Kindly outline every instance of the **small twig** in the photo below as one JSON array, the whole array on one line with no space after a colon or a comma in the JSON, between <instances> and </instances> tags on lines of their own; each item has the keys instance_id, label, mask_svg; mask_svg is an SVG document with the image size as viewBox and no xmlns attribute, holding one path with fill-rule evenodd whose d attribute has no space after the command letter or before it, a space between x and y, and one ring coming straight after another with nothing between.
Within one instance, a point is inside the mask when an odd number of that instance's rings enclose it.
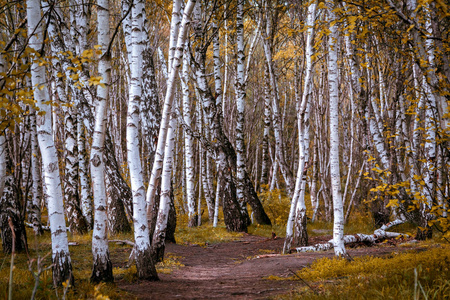
<instances>
[{"instance_id":1,"label":"small twig","mask_svg":"<svg viewBox=\"0 0 450 300\"><path fill-rule=\"evenodd\" d=\"M54 264L49 265L48 267L42 268L42 263L46 258L48 256L52 253L48 252L45 256L41 258L39 255L37 259L33 259L29 260L28 266L29 270L32 274L35 280L35 284L32 293L31 300L34 300L36 295L37 290L39 286L40 279L40 275L44 272L52 268ZM36 274L33 270L33 262L36 261L37 267L37 271Z\"/></svg>"},{"instance_id":2,"label":"small twig","mask_svg":"<svg viewBox=\"0 0 450 300\"><path fill-rule=\"evenodd\" d=\"M112 45L117 34L119 30L120 26L124 20L130 13L132 9L133 4L133 0L128 4L130 5L127 11L123 16L118 23L110 40L107 50L103 55L105 55L108 57L112 56L111 55L111 51Z\"/></svg>"},{"instance_id":3,"label":"small twig","mask_svg":"<svg viewBox=\"0 0 450 300\"><path fill-rule=\"evenodd\" d=\"M297 274L290 269L287 270L289 271L295 276L299 279L308 287L314 292L314 294L318 295L319 293L314 289L304 280Z\"/></svg>"},{"instance_id":4,"label":"small twig","mask_svg":"<svg viewBox=\"0 0 450 300\"><path fill-rule=\"evenodd\" d=\"M354 261L354 260L347 251L344 256L347 260L348 261Z\"/></svg>"}]
</instances>

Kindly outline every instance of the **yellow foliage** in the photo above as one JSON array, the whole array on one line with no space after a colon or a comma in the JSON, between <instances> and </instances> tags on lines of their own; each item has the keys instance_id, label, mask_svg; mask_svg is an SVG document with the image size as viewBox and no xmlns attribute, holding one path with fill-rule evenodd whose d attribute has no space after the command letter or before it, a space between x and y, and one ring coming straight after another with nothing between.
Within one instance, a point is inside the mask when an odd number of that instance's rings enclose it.
<instances>
[{"instance_id":1,"label":"yellow foliage","mask_svg":"<svg viewBox=\"0 0 450 300\"><path fill-rule=\"evenodd\" d=\"M264 191L259 194L259 197L265 209L267 214L274 225L285 226L289 215L290 203L290 198L277 189L270 191L265 188L264 187Z\"/></svg>"},{"instance_id":2,"label":"yellow foliage","mask_svg":"<svg viewBox=\"0 0 450 300\"><path fill-rule=\"evenodd\" d=\"M295 297L289 296L289 298L316 299L324 297L328 299L411 299L416 292L413 287L420 283L424 291L424 295L434 299L443 299L450 294L450 246L446 244L439 247L419 252L396 253L383 257L357 257L351 262L344 259L332 258L324 258L316 260L312 265L297 272L297 276L290 277L291 280L302 280L308 283L311 288L299 290ZM418 245L426 249L427 245L423 244ZM280 279L271 277L270 279Z\"/></svg>"}]
</instances>

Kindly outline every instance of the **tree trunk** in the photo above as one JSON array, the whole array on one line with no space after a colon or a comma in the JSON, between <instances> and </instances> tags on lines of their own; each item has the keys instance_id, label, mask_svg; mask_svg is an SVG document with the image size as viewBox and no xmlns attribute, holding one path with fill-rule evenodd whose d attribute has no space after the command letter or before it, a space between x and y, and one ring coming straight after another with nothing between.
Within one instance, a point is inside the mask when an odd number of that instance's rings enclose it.
<instances>
[{"instance_id":1,"label":"tree trunk","mask_svg":"<svg viewBox=\"0 0 450 300\"><path fill-rule=\"evenodd\" d=\"M107 224L106 197L104 151L106 128L107 109L109 98L110 76L111 68L110 55L107 51L110 40L110 34L109 23L110 19L109 6L109 0L98 0L98 9L97 13L98 23L98 42L101 47L102 55L98 65L98 70L100 77L102 75L101 84L97 86L97 98L94 129L92 146L90 155L91 175L93 184L94 208L94 226L92 240L93 268L90 280L96 283L101 281L110 282L114 281L109 253L109 249L107 237Z\"/></svg>"},{"instance_id":2,"label":"tree trunk","mask_svg":"<svg viewBox=\"0 0 450 300\"><path fill-rule=\"evenodd\" d=\"M41 219L41 210L42 188L41 171L39 157L40 157L39 148L37 138L36 117L36 113L35 111L30 114L30 131L31 153L31 165L32 187L32 199L30 204L30 208L28 216L28 221L33 224L33 230L36 235L40 235L43 233ZM4 143L0 139L0 144Z\"/></svg>"},{"instance_id":3,"label":"tree trunk","mask_svg":"<svg viewBox=\"0 0 450 300\"><path fill-rule=\"evenodd\" d=\"M14 179L12 175L6 175L4 187L0 202L1 213L0 214L0 223L3 252L8 254L12 253L14 243L15 246L15 252L23 252L27 251L27 238L24 223L20 213L21 209L16 193L14 193ZM13 234L11 228L13 228L14 232Z\"/></svg>"},{"instance_id":4,"label":"tree trunk","mask_svg":"<svg viewBox=\"0 0 450 300\"><path fill-rule=\"evenodd\" d=\"M65 164L64 181L64 194L66 213L68 220L70 232L82 234L87 232L87 223L81 211L78 190L78 160L76 136L76 132L77 128L76 124L77 118L75 113L69 102L69 97L76 108L79 101L77 97L81 94L76 91L75 84L72 78L75 73L71 68L71 64L63 54L66 51L75 52L75 46L72 40L69 38L70 34L65 27L58 31L58 16L62 15L60 9L52 2L48 2L44 9L44 13L49 13L48 24L48 32L49 36L52 40L51 49L54 56L53 61L54 65L58 67L55 70L55 78L56 86L59 98L64 105L63 107L65 132L64 141L64 160ZM65 73L66 77L66 83L56 73L56 71ZM50 6L55 6L51 9L50 10Z\"/></svg>"},{"instance_id":5,"label":"tree trunk","mask_svg":"<svg viewBox=\"0 0 450 300\"><path fill-rule=\"evenodd\" d=\"M131 70L126 133L127 145L127 157L130 174L130 178L132 190L133 206L133 219L135 243L135 252L137 272L140 279L149 280L158 280L154 263L151 257L151 252L150 235L147 218L147 211L145 197L145 192L140 154L139 139L139 128L140 104L142 93L142 86L141 82L142 72L142 52L145 41L144 36L145 4L143 0L138 0L133 3L131 14L132 25L131 36L131 55L130 70Z\"/></svg>"},{"instance_id":6,"label":"tree trunk","mask_svg":"<svg viewBox=\"0 0 450 300\"><path fill-rule=\"evenodd\" d=\"M221 191L222 199L223 203L224 219L227 230L234 231L247 231L247 227L250 223L250 219L247 210L242 207L236 198L236 187L234 181L234 176L233 172L235 168L236 155L232 146L228 139L225 135L217 113L215 100L211 93L206 81L205 68L205 59L206 53L198 53L196 56L196 67L195 71L198 88L202 101L204 114L207 120L207 124L210 124L211 141L211 147L216 159L218 176L218 182L222 184Z\"/></svg>"},{"instance_id":7,"label":"tree trunk","mask_svg":"<svg viewBox=\"0 0 450 300\"><path fill-rule=\"evenodd\" d=\"M236 185L236 192L237 200L243 208L244 206L244 195L245 181L246 165L245 160L246 156L245 152L244 131L244 127L245 119L244 121L245 109L245 97L244 66L245 62L244 43L243 5L243 1L237 1L236 28L237 61L236 59L237 68L235 81L236 97L236 109L237 113L235 133L236 157L236 177L235 181Z\"/></svg>"},{"instance_id":8,"label":"tree trunk","mask_svg":"<svg viewBox=\"0 0 450 300\"><path fill-rule=\"evenodd\" d=\"M152 259L156 262L163 261L165 248L166 232L168 224L170 208L173 197L171 181L173 152L174 148L174 131L176 127L176 119L172 117L167 137L167 141L165 149L164 163L161 184L161 194L157 220L152 242Z\"/></svg>"},{"instance_id":9,"label":"tree trunk","mask_svg":"<svg viewBox=\"0 0 450 300\"><path fill-rule=\"evenodd\" d=\"M169 122L169 116L172 110L172 106L175 92L177 74L180 67L183 53L183 49L182 45L184 45L188 30L188 25L190 21L190 16L195 5L196 1L194 0L189 0L184 9L184 13L177 40L177 46L173 55L173 61L172 66L169 71L170 71L167 83L167 87L162 116L155 159L152 168L152 172L146 197L148 207L152 207L149 205L155 200L153 200L158 184L162 170L163 160ZM175 31L171 30L171 36L177 36ZM150 213L148 210L148 216Z\"/></svg>"},{"instance_id":10,"label":"tree trunk","mask_svg":"<svg viewBox=\"0 0 450 300\"><path fill-rule=\"evenodd\" d=\"M328 8L330 27L330 33L328 41L329 54L328 61L328 78L329 86L330 108L329 124L330 132L330 171L332 187L333 197L334 225L333 232L333 245L336 256L344 256L346 253L343 236L344 236L344 218L342 197L341 193L340 170L339 145L340 145L339 136L339 98L338 75L338 63L337 59L338 53L338 33L337 25L332 23L336 21L336 17L334 13L334 5L332 1L327 1Z\"/></svg>"},{"instance_id":11,"label":"tree trunk","mask_svg":"<svg viewBox=\"0 0 450 300\"><path fill-rule=\"evenodd\" d=\"M262 144L262 157L261 176L260 183L262 188L260 189L263 190L265 185L268 189L269 181L269 168L270 170L269 163L269 143L270 123L271 125L270 118L270 93L271 95L270 88L270 83L268 70L267 65L265 65L264 72L264 124Z\"/></svg>"},{"instance_id":12,"label":"tree trunk","mask_svg":"<svg viewBox=\"0 0 450 300\"><path fill-rule=\"evenodd\" d=\"M56 287L68 280L69 284L73 284L73 278L71 261L69 252L67 234L64 217L64 211L60 175L57 154L53 138L51 115L50 98L46 81L45 66L39 64L38 59L35 55L32 59L31 73L33 90L39 112L37 116L37 122L38 140L42 156L45 183L47 194L48 212L52 241L53 282ZM29 46L38 53L42 47L43 39L43 33L40 25L41 13L39 0L27 0L27 16L28 26Z\"/></svg>"}]
</instances>

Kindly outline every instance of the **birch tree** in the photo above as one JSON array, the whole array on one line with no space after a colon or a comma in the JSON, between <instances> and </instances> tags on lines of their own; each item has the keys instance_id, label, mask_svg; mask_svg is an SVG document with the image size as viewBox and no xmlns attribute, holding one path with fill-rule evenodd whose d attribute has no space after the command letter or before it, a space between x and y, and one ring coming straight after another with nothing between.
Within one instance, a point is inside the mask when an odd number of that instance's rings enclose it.
<instances>
[{"instance_id":1,"label":"birch tree","mask_svg":"<svg viewBox=\"0 0 450 300\"><path fill-rule=\"evenodd\" d=\"M175 28L171 28L171 36L177 36L177 46L174 54L173 55L173 62L169 72L167 87L161 119L160 129L158 137L157 151L156 151L154 163L153 163L151 176L146 196L147 205L149 209L153 203L158 183L162 170L164 151L167 135L170 114L172 107L176 84L175 80L180 67L183 51L183 46L185 42L188 30L188 25L190 21L190 16L195 5L196 1L189 0L184 9L183 16L178 35L174 32ZM146 214L150 215L149 210Z\"/></svg>"},{"instance_id":2,"label":"birch tree","mask_svg":"<svg viewBox=\"0 0 450 300\"><path fill-rule=\"evenodd\" d=\"M78 174L80 190L79 196L82 213L87 223L89 229L93 229L93 218L92 195L91 186L89 178L89 166L86 144L86 128L80 113L76 113L77 121L76 136L78 152ZM82 56L88 48L87 41L87 16L89 8L85 0L80 1L78 4L76 0L70 0L70 20L71 24L70 33L75 44L76 52L77 54ZM88 69L86 63L82 63L82 70L80 73L80 83L82 87L81 91L74 91L78 93L77 98L90 97L90 88L88 88L88 75L86 71ZM80 101L78 101L76 109L78 110L81 105Z\"/></svg>"},{"instance_id":3,"label":"birch tree","mask_svg":"<svg viewBox=\"0 0 450 300\"><path fill-rule=\"evenodd\" d=\"M61 77L57 75L55 79L59 98L64 103L63 107L64 117L65 132L64 141L65 172L64 183L64 194L66 210L70 231L82 234L87 231L87 224L80 208L78 177L78 154L76 136L77 138L77 117L73 108L78 106L78 102L79 90L75 87L75 83L72 79L75 74L72 65L64 55L68 51L75 53L73 42L69 31L63 26L58 32L58 23L64 22L61 10L53 1L44 2L44 13L49 14L48 23L48 33L52 41L50 45L54 56L54 64L60 68L54 71L66 74L66 82L63 81Z\"/></svg>"},{"instance_id":4,"label":"birch tree","mask_svg":"<svg viewBox=\"0 0 450 300\"><path fill-rule=\"evenodd\" d=\"M127 159L129 167L131 184L133 197L133 218L135 242L135 259L139 278L149 280L159 280L156 271L151 255L150 234L147 219L147 212L145 198L145 193L139 147L139 130L140 104L142 92L142 84L141 80L142 74L142 54L144 43L144 33L145 5L144 1L137 1L132 4L131 18L132 22L131 39L130 86L127 119Z\"/></svg>"},{"instance_id":5,"label":"birch tree","mask_svg":"<svg viewBox=\"0 0 450 300\"><path fill-rule=\"evenodd\" d=\"M306 215L305 192L306 185L305 170L306 164L309 159L309 113L312 94L312 78L313 74L312 65L312 51L314 31L316 3L314 1L308 6L306 28L306 44L305 59L306 61L305 76L301 101L298 98L298 113L299 149L299 163L294 193L291 202L290 214L288 220L284 250L285 253L291 248L291 239L297 240L297 244L304 246L308 244L308 235L306 229ZM291 232L293 224L295 228L295 233ZM299 98L298 91L296 97Z\"/></svg>"},{"instance_id":6,"label":"birch tree","mask_svg":"<svg viewBox=\"0 0 450 300\"><path fill-rule=\"evenodd\" d=\"M330 33L328 39L328 47L329 51L328 60L328 76L330 107L329 117L330 139L330 171L333 196L334 228L333 226L333 245L336 256L344 256L346 252L343 239L344 233L344 218L342 197L341 193L340 170L339 145L340 144L339 135L339 102L338 69L338 41L339 37L338 32L337 19L333 10L335 6L333 1L328 1L328 18Z\"/></svg>"},{"instance_id":7,"label":"birch tree","mask_svg":"<svg viewBox=\"0 0 450 300\"><path fill-rule=\"evenodd\" d=\"M245 85L244 70L245 64L244 41L243 7L243 0L237 0L236 27L236 45L237 49L236 51L237 55L236 68L236 106L237 110L236 131L236 163L237 167L236 174L236 191L237 199L240 203L244 207L244 178L246 170L245 159L244 130L245 100Z\"/></svg>"},{"instance_id":8,"label":"birch tree","mask_svg":"<svg viewBox=\"0 0 450 300\"><path fill-rule=\"evenodd\" d=\"M185 155L186 183L186 193L188 212L188 216L189 220L188 225L189 227L193 227L197 225L197 221L195 211L195 203L194 164L193 141L193 137L189 132L185 132L184 143L185 147L184 151ZM187 126L191 126L192 121L191 118L190 100L189 93L189 88L188 84L189 80L189 75L188 71L189 65L189 53L186 45L185 50L183 55L183 59L182 78L181 80L183 97L182 104L183 102L183 120Z\"/></svg>"},{"instance_id":9,"label":"birch tree","mask_svg":"<svg viewBox=\"0 0 450 300\"><path fill-rule=\"evenodd\" d=\"M109 254L107 235L106 193L104 165L104 155L103 151L105 142L106 127L107 107L109 98L110 75L111 69L110 55L108 48L110 41L110 32L109 23L110 19L109 4L109 0L100 0L97 2L98 42L101 48L101 56L98 65L98 72L102 78L100 83L97 88L97 101L95 116L94 135L91 150L90 159L91 175L93 184L94 206L94 224L92 240L93 266L91 281L96 282L104 281L106 282L114 280L112 272L112 265Z\"/></svg>"},{"instance_id":10,"label":"birch tree","mask_svg":"<svg viewBox=\"0 0 450 300\"><path fill-rule=\"evenodd\" d=\"M167 137L168 139L166 144L162 177L161 185L160 202L157 221L156 224L152 242L152 253L151 258L155 261L163 261L165 247L166 233L169 217L169 213L173 195L171 195L172 191L172 184L171 184L173 160L174 148L174 132L176 128L176 118L173 116L170 123Z\"/></svg>"},{"instance_id":11,"label":"birch tree","mask_svg":"<svg viewBox=\"0 0 450 300\"><path fill-rule=\"evenodd\" d=\"M274 130L275 144L275 150L277 161L286 184L287 194L292 197L294 192L294 177L286 161L285 148L285 143L282 128L280 111L279 107L280 103L278 85L274 69L273 54L273 26L271 18L271 13L278 14L278 10L268 6L272 4L270 2L265 5L264 9L265 19L262 21L265 26L265 30L261 30L262 39L265 58L267 65L272 93L272 101L271 105L272 113L272 125Z\"/></svg>"},{"instance_id":12,"label":"birch tree","mask_svg":"<svg viewBox=\"0 0 450 300\"><path fill-rule=\"evenodd\" d=\"M64 217L63 199L57 154L53 139L51 113L50 96L49 96L44 65L40 64L40 52L43 41L43 33L40 21L41 17L40 1L36 0L27 0L27 10L29 46L35 51L32 56L31 77L36 105L39 110L37 114L38 141L42 156L43 172L47 193L48 212L49 218L52 241L53 282L56 287L66 281L73 283L72 267L68 245L67 235Z\"/></svg>"}]
</instances>

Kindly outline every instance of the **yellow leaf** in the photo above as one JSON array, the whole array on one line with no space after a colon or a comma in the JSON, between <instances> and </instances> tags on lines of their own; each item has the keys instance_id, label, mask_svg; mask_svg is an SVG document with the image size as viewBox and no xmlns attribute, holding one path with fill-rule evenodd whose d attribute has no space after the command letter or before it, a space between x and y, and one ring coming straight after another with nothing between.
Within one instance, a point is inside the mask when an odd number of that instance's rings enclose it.
<instances>
[{"instance_id":1,"label":"yellow leaf","mask_svg":"<svg viewBox=\"0 0 450 300\"><path fill-rule=\"evenodd\" d=\"M91 58L93 56L94 52L92 49L88 49L90 50L84 50L81 56L84 58Z\"/></svg>"}]
</instances>

